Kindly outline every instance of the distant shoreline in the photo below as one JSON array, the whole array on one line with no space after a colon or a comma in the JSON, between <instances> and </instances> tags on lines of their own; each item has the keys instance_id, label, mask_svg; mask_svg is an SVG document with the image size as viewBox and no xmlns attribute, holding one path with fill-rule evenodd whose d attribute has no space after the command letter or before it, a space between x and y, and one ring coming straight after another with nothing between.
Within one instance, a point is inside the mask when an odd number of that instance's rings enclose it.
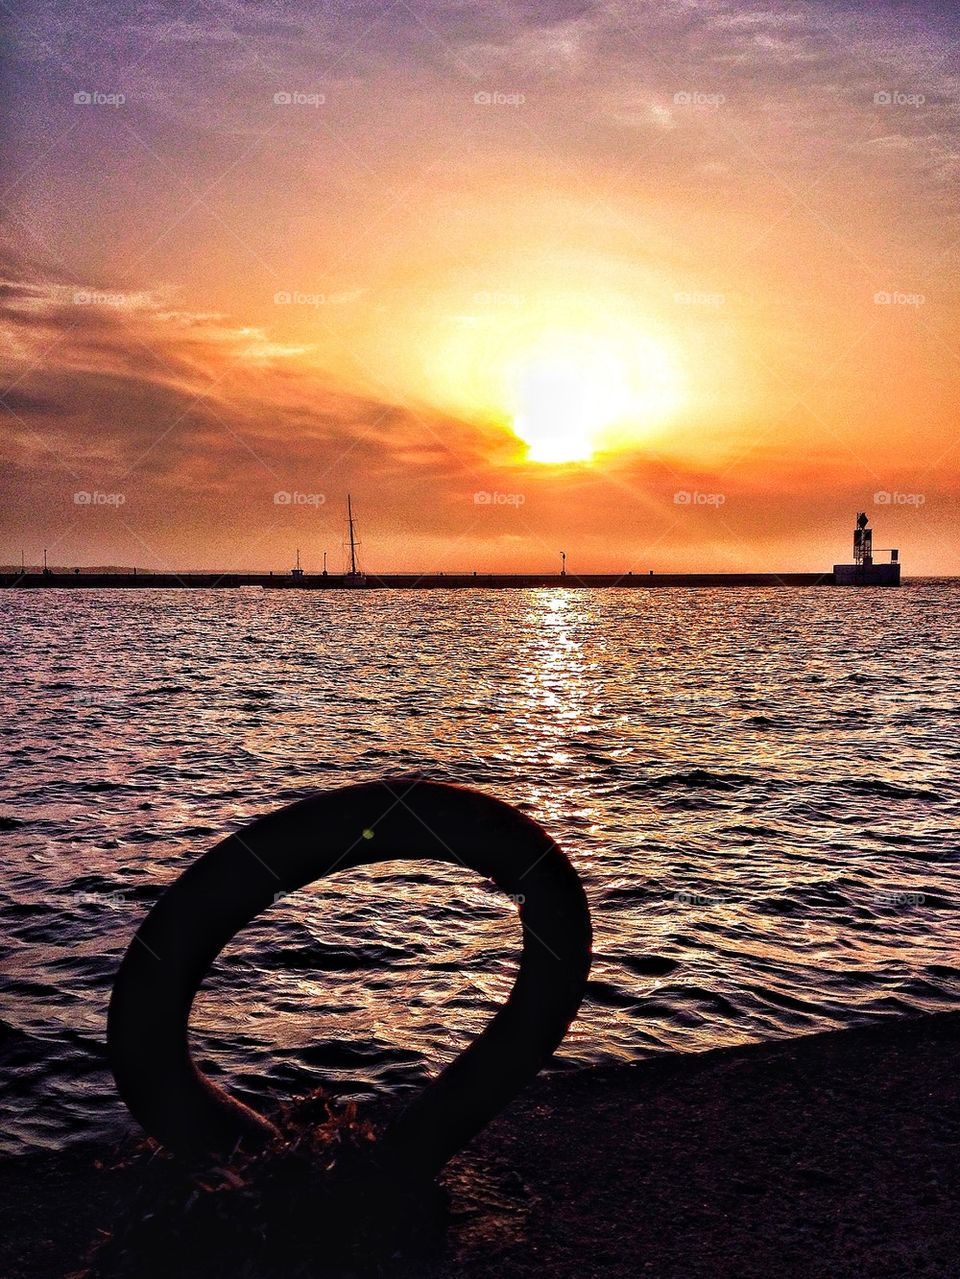
<instances>
[{"instance_id":1,"label":"distant shoreline","mask_svg":"<svg viewBox=\"0 0 960 1279\"><path fill-rule=\"evenodd\" d=\"M696 588L759 587L782 589L837 586L835 573L705 573L537 574L440 573L436 574L368 574L357 580L343 574L305 574L299 579L288 573L101 573L83 571L72 573L55 572L6 574L0 577L0 589L227 589L252 588L300 590L438 590L569 589L645 589L671 587Z\"/></svg>"}]
</instances>

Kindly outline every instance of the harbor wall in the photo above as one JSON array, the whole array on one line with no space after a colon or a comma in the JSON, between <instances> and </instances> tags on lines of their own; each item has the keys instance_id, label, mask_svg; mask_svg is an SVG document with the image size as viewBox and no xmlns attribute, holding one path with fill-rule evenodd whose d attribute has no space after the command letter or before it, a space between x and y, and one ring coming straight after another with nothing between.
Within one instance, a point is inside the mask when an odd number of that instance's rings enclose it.
<instances>
[{"instance_id":1,"label":"harbor wall","mask_svg":"<svg viewBox=\"0 0 960 1279\"><path fill-rule=\"evenodd\" d=\"M111 574L52 572L48 574L29 573L0 575L0 588L18 589L235 589L245 587L304 590L436 589L457 590L562 588L567 589L644 589L668 587L697 588L751 587L792 588L836 585L833 573L609 574L605 575L515 574L370 574L359 583L340 575L307 575L294 579L290 574L188 573L181 574L161 573Z\"/></svg>"}]
</instances>

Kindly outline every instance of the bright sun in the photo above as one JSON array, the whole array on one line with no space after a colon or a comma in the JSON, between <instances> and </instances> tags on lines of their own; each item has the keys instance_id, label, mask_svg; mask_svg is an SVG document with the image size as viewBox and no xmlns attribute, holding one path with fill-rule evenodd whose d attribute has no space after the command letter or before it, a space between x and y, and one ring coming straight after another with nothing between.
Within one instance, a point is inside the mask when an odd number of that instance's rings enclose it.
<instances>
[{"instance_id":1,"label":"bright sun","mask_svg":"<svg viewBox=\"0 0 960 1279\"><path fill-rule=\"evenodd\" d=\"M674 379L665 351L647 339L611 340L606 334L602 339L580 334L551 335L542 339L516 357L508 371L508 397L514 433L527 444L529 461L551 464L587 461L598 452L630 443L644 423L660 417L674 405Z\"/></svg>"},{"instance_id":2,"label":"bright sun","mask_svg":"<svg viewBox=\"0 0 960 1279\"><path fill-rule=\"evenodd\" d=\"M538 294L532 286L529 295L518 295L514 306L479 303L468 312L445 314L442 327L428 339L418 338L426 353L407 364L421 363L426 377L424 388L426 401L486 423L498 432L506 426L517 444L513 461L548 465L585 464L595 458L644 448L669 426L684 399L684 372L677 347L668 329L656 325L648 314L637 313L638 303L600 292L590 297Z\"/></svg>"}]
</instances>

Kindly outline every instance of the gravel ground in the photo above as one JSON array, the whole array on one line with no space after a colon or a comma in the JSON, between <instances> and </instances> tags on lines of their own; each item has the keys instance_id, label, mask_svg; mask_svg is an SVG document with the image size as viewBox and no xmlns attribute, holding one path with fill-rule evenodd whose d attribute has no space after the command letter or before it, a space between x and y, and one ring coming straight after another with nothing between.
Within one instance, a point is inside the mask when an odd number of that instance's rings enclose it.
<instances>
[{"instance_id":1,"label":"gravel ground","mask_svg":"<svg viewBox=\"0 0 960 1279\"><path fill-rule=\"evenodd\" d=\"M557 1075L537 1082L448 1167L443 1180L450 1196L450 1224L431 1254L385 1262L375 1273L429 1279L644 1277L655 1279L842 1279L960 1279L960 1014L951 1013L763 1045L657 1059L631 1066ZM116 1167L118 1153L85 1148L0 1163L0 1199L6 1229L0 1233L0 1273L10 1279L60 1279L78 1269L98 1231L109 1232L130 1208L140 1179L129 1141L126 1167ZM148 1266L131 1264L130 1277L147 1274ZM321 1265L295 1274L328 1274Z\"/></svg>"}]
</instances>

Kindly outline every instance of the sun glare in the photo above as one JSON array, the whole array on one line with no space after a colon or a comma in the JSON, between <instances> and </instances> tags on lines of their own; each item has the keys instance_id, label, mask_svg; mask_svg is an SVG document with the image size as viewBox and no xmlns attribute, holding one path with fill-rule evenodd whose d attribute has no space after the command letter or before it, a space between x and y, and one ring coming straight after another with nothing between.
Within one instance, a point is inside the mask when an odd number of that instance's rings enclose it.
<instances>
[{"instance_id":1,"label":"sun glare","mask_svg":"<svg viewBox=\"0 0 960 1279\"><path fill-rule=\"evenodd\" d=\"M656 344L640 338L620 339L582 335L556 335L545 338L517 357L508 371L508 398L513 432L527 445L527 459L538 463L557 464L586 461L598 453L636 444L647 426L663 417L676 402L675 377L666 352Z\"/></svg>"},{"instance_id":2,"label":"sun glare","mask_svg":"<svg viewBox=\"0 0 960 1279\"><path fill-rule=\"evenodd\" d=\"M448 312L432 334L417 333L416 346L400 346L405 371L421 366L424 378L420 391L427 402L510 431L518 443L516 461L551 465L588 462L597 456L638 449L668 427L687 390L677 347L668 331L639 309L639 303L601 293L589 298L537 293L532 286L529 294L518 292L516 306L478 305L468 312Z\"/></svg>"},{"instance_id":3,"label":"sun glare","mask_svg":"<svg viewBox=\"0 0 960 1279\"><path fill-rule=\"evenodd\" d=\"M532 352L522 358L512 372L513 430L528 446L528 459L543 463L564 463L587 460L595 453L600 433L619 419L629 407L629 390L623 366L613 354L584 341L567 340Z\"/></svg>"}]
</instances>

